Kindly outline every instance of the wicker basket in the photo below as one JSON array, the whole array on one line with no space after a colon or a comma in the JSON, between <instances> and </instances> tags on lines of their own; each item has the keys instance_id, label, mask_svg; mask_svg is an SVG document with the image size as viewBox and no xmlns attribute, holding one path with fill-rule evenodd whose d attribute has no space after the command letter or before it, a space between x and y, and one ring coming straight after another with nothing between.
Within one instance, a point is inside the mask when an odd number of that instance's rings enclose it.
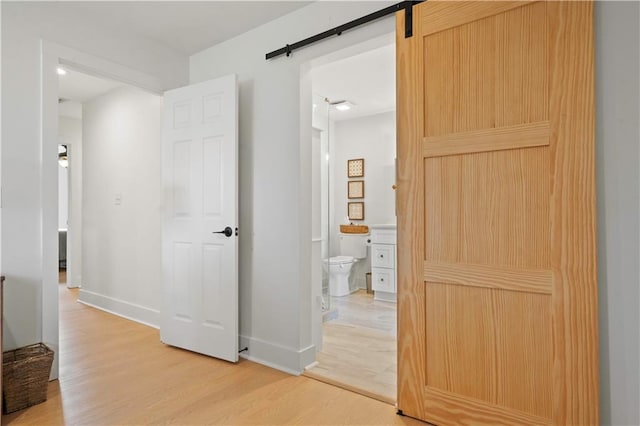
<instances>
[{"instance_id":1,"label":"wicker basket","mask_svg":"<svg viewBox=\"0 0 640 426\"><path fill-rule=\"evenodd\" d=\"M340 233L361 234L365 234L369 232L369 227L366 225L355 225L352 224L348 225L340 225Z\"/></svg>"},{"instance_id":2,"label":"wicker basket","mask_svg":"<svg viewBox=\"0 0 640 426\"><path fill-rule=\"evenodd\" d=\"M5 352L3 354L2 370L3 376L3 410L5 414L20 410L45 401L47 397L47 387L54 355L54 352L45 345L41 343Z\"/></svg>"}]
</instances>

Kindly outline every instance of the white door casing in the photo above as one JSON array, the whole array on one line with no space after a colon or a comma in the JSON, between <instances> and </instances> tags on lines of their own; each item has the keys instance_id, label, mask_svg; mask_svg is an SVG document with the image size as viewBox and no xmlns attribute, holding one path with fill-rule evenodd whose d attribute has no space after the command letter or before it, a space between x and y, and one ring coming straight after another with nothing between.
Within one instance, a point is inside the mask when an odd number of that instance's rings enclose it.
<instances>
[{"instance_id":1,"label":"white door casing","mask_svg":"<svg viewBox=\"0 0 640 426\"><path fill-rule=\"evenodd\" d=\"M163 181L164 205L162 242L163 306L161 314L161 340L166 344L234 362L238 360L238 227L237 130L237 82L235 74L165 92L163 126ZM219 232L228 227L231 231L229 236Z\"/></svg>"}]
</instances>

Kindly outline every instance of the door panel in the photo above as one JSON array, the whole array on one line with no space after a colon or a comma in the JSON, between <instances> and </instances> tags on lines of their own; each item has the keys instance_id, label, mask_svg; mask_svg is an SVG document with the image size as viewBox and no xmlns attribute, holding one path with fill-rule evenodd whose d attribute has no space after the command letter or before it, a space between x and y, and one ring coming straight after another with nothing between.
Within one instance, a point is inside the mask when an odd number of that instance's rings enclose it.
<instances>
[{"instance_id":1,"label":"door panel","mask_svg":"<svg viewBox=\"0 0 640 426\"><path fill-rule=\"evenodd\" d=\"M549 199L550 173L548 148L532 148L526 150L518 149L484 153L456 155L425 159L425 206L426 226L425 230L426 252L425 260L435 262L461 262L474 264L550 268L550 244Z\"/></svg>"},{"instance_id":2,"label":"door panel","mask_svg":"<svg viewBox=\"0 0 640 426\"><path fill-rule=\"evenodd\" d=\"M598 424L597 330L595 266L592 3L585 2L445 2L431 0L414 7L414 37L404 39L404 13L398 13L397 63L398 87L398 210L399 408L406 414L439 424Z\"/></svg>"},{"instance_id":3,"label":"door panel","mask_svg":"<svg viewBox=\"0 0 640 426\"><path fill-rule=\"evenodd\" d=\"M221 78L170 91L165 94L165 123L163 147L163 181L165 196L165 216L163 226L163 264L164 302L161 314L161 338L164 343L231 361L238 360L238 282L237 237L235 231L238 222L237 199L237 92L235 75ZM229 226L232 231L229 236L218 232Z\"/></svg>"},{"instance_id":4,"label":"door panel","mask_svg":"<svg viewBox=\"0 0 640 426\"><path fill-rule=\"evenodd\" d=\"M480 400L495 405L504 406L550 419L552 411L551 391L552 369L550 295L428 282L426 286L426 339L435 350L426 350L426 386Z\"/></svg>"}]
</instances>

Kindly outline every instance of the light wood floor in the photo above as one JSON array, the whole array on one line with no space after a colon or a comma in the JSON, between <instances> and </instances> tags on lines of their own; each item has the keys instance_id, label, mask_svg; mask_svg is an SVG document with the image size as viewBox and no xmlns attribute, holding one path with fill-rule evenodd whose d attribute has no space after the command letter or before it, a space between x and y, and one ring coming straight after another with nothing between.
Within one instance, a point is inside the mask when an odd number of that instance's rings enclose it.
<instances>
[{"instance_id":1,"label":"light wood floor","mask_svg":"<svg viewBox=\"0 0 640 426\"><path fill-rule=\"evenodd\" d=\"M60 380L49 383L48 400L42 404L2 417L2 424L54 425L59 424L98 425L169 424L222 424L226 425L271 424L331 425L336 424L391 425L419 425L424 424L410 418L397 416L393 406L305 377L295 377L246 360L233 364L166 346L160 343L157 330L76 303L77 289L70 290L60 284Z\"/></svg>"},{"instance_id":2,"label":"light wood floor","mask_svg":"<svg viewBox=\"0 0 640 426\"><path fill-rule=\"evenodd\" d=\"M323 350L316 355L317 365L305 372L306 376L343 386L348 389L354 389L388 403L395 403L397 396L397 325L396 304L372 300L374 295L361 291L348 296L331 299L331 307L338 310L338 318L323 323Z\"/></svg>"}]
</instances>

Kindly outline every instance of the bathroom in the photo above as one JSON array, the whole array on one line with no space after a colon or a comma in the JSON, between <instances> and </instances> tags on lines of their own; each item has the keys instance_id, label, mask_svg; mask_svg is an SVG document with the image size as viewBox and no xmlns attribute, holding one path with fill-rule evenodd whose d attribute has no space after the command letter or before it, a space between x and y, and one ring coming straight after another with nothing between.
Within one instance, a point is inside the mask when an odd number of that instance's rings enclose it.
<instances>
[{"instance_id":1,"label":"bathroom","mask_svg":"<svg viewBox=\"0 0 640 426\"><path fill-rule=\"evenodd\" d=\"M396 128L395 105L395 46L391 40L346 58L314 67L311 73L313 98L312 115L313 136L312 145L312 202L315 249L314 254L315 286L321 286L322 335L316 341L317 352L316 363L304 374L390 402L396 402L396 290L395 286L396 242L395 188Z\"/></svg>"}]
</instances>

